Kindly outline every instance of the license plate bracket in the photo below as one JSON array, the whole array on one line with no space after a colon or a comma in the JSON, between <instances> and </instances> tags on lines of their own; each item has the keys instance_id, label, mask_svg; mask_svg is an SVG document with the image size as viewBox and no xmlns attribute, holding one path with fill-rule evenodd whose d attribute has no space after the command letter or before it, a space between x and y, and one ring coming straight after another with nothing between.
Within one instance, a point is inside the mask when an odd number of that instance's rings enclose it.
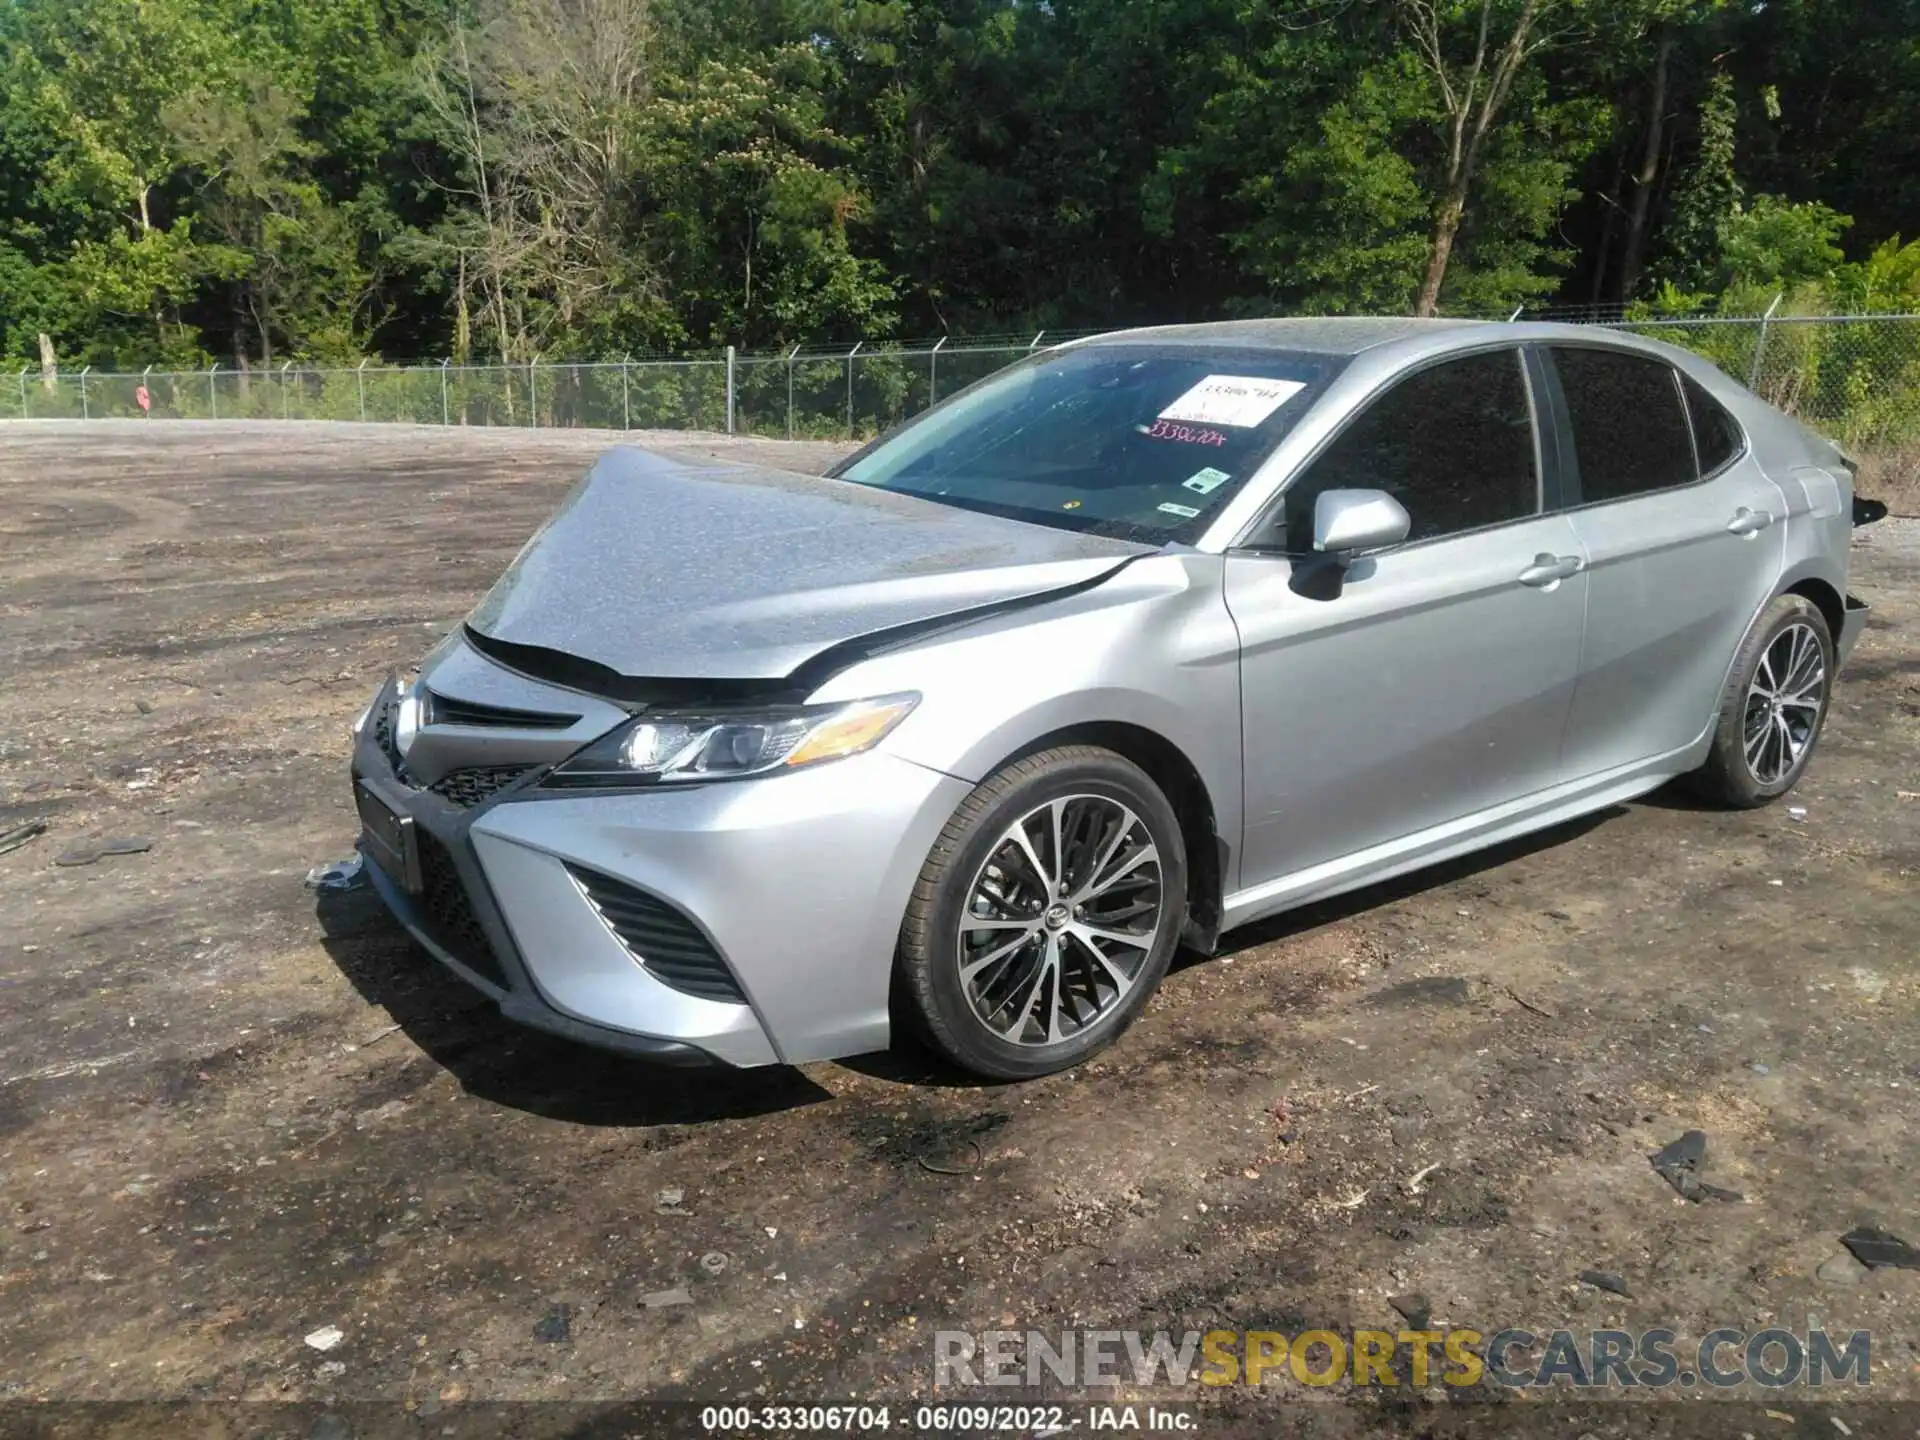
<instances>
[{"instance_id":1,"label":"license plate bracket","mask_svg":"<svg viewBox=\"0 0 1920 1440\"><path fill-rule=\"evenodd\" d=\"M362 826L362 842L369 857L409 894L418 894L422 888L417 835L413 818L397 812L364 779L356 785L356 806Z\"/></svg>"}]
</instances>

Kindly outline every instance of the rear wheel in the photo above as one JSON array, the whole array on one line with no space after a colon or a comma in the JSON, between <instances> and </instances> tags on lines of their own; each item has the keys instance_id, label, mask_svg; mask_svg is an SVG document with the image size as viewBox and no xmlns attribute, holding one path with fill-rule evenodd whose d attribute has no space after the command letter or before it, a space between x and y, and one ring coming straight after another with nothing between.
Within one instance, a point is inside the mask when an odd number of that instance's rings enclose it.
<instances>
[{"instance_id":1,"label":"rear wheel","mask_svg":"<svg viewBox=\"0 0 1920 1440\"><path fill-rule=\"evenodd\" d=\"M1014 762L981 784L960 806L931 851L905 915L899 953L902 987L922 1031L935 1047L965 1068L996 1079L1030 1078L1070 1067L1110 1043L1138 1014L1165 973L1185 920L1186 859L1180 826L1168 800L1146 773L1113 751L1068 745Z\"/></svg>"},{"instance_id":2,"label":"rear wheel","mask_svg":"<svg viewBox=\"0 0 1920 1440\"><path fill-rule=\"evenodd\" d=\"M1775 599L1744 641L1729 676L1708 760L1692 778L1696 790L1707 798L1732 807L1751 808L1766 804L1790 790L1804 771L1818 739L1826 715L1834 669L1832 637L1820 609L1802 596L1784 595Z\"/></svg>"}]
</instances>

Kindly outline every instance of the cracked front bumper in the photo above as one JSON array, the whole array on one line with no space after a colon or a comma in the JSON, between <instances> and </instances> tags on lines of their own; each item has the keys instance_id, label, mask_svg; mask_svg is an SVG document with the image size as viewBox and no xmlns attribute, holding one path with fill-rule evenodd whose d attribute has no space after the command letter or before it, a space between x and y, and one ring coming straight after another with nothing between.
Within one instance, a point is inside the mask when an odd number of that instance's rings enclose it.
<instances>
[{"instance_id":1,"label":"cracked front bumper","mask_svg":"<svg viewBox=\"0 0 1920 1440\"><path fill-rule=\"evenodd\" d=\"M368 833L361 842L376 889L396 916L435 958L519 1022L581 1041L670 1063L795 1064L883 1048L889 1040L888 999L897 932L913 882L935 838L969 788L964 782L881 752L765 779L590 794L539 791L537 770L472 804L408 784L377 718L394 697L388 687L356 742L352 778L413 831L418 874L410 874ZM660 923L633 927L630 912Z\"/></svg>"}]
</instances>

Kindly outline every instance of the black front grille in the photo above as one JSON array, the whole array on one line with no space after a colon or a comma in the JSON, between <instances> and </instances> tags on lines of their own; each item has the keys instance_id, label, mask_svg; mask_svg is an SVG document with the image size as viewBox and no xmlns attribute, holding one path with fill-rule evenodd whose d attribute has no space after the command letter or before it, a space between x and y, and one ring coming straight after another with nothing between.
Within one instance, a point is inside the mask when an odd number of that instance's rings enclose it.
<instances>
[{"instance_id":1,"label":"black front grille","mask_svg":"<svg viewBox=\"0 0 1920 1440\"><path fill-rule=\"evenodd\" d=\"M691 919L663 900L603 874L569 865L568 870L610 927L645 968L670 987L704 999L743 1004L746 999L721 957Z\"/></svg>"},{"instance_id":2,"label":"black front grille","mask_svg":"<svg viewBox=\"0 0 1920 1440\"><path fill-rule=\"evenodd\" d=\"M396 707L391 703L380 703L371 719L375 743L390 765L394 767L396 774L400 773L402 764L395 740L394 724Z\"/></svg>"},{"instance_id":3,"label":"black front grille","mask_svg":"<svg viewBox=\"0 0 1920 1440\"><path fill-rule=\"evenodd\" d=\"M483 727L529 729L566 729L579 720L580 715L528 711L461 700L426 690L423 696L425 707L425 723Z\"/></svg>"},{"instance_id":4,"label":"black front grille","mask_svg":"<svg viewBox=\"0 0 1920 1440\"><path fill-rule=\"evenodd\" d=\"M427 787L432 792L464 808L470 808L484 801L529 773L535 767L523 766L486 766L462 768L447 773Z\"/></svg>"},{"instance_id":5,"label":"black front grille","mask_svg":"<svg viewBox=\"0 0 1920 1440\"><path fill-rule=\"evenodd\" d=\"M416 827L422 887L421 903L434 938L460 963L504 990L508 985L507 978L473 907L449 850L422 827Z\"/></svg>"}]
</instances>

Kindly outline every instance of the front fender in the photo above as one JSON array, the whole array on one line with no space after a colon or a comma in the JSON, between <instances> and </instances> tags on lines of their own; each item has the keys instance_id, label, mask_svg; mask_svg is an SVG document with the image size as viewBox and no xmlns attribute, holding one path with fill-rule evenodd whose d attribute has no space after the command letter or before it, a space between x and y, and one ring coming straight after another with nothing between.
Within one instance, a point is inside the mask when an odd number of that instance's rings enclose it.
<instances>
[{"instance_id":1,"label":"front fender","mask_svg":"<svg viewBox=\"0 0 1920 1440\"><path fill-rule=\"evenodd\" d=\"M822 702L905 691L921 693L921 704L883 743L889 753L973 783L986 779L1014 756L1063 731L1095 724L1124 724L1149 731L1184 754L1208 790L1218 831L1237 855L1241 833L1241 725L1238 635L1222 601L1220 557L1194 553L1147 556L1086 592L938 636L910 648L869 658L837 674L811 697Z\"/></svg>"}]
</instances>

